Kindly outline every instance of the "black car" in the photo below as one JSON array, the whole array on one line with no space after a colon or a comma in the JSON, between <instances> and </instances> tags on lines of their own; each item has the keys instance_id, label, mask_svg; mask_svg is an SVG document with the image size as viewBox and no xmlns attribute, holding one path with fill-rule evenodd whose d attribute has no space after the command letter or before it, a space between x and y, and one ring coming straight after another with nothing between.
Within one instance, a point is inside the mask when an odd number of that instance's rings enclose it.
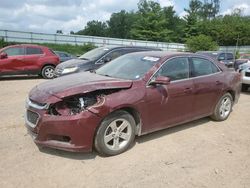
<instances>
[{"instance_id":1,"label":"black car","mask_svg":"<svg viewBox=\"0 0 250 188\"><path fill-rule=\"evenodd\" d=\"M201 52L196 52L199 54L208 56L213 58L219 61L220 62L224 63L226 66L231 68L234 67L235 58L233 54L233 53L228 52L214 51L199 51Z\"/></svg>"},{"instance_id":2,"label":"black car","mask_svg":"<svg viewBox=\"0 0 250 188\"><path fill-rule=\"evenodd\" d=\"M77 57L73 55L66 52L60 51L54 51L57 56L59 57L60 61L60 62L64 62L72 59L77 59Z\"/></svg>"},{"instance_id":3,"label":"black car","mask_svg":"<svg viewBox=\"0 0 250 188\"><path fill-rule=\"evenodd\" d=\"M55 77L57 77L77 72L86 71L90 71L94 70L98 68L104 64L122 55L134 52L147 51L160 51L162 50L156 48L142 47L135 47L128 46L130 47L123 46L125 47L102 47L96 48L84 54L77 59L73 59L62 63L57 66L55 70Z\"/></svg>"}]
</instances>

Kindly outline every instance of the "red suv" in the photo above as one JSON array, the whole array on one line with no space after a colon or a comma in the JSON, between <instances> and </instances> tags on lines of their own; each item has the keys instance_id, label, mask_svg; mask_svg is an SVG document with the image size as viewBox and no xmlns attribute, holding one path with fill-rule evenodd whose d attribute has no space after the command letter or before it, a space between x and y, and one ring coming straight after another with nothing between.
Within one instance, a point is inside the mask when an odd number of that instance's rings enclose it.
<instances>
[{"instance_id":1,"label":"red suv","mask_svg":"<svg viewBox=\"0 0 250 188\"><path fill-rule=\"evenodd\" d=\"M5 75L9 75L32 74L36 74L40 75L44 78L49 79L53 78L54 74L54 69L57 64L59 64L59 58L53 51L46 47L37 45L21 44L23 45L14 45L6 47L2 49L0 49L0 76Z\"/></svg>"}]
</instances>

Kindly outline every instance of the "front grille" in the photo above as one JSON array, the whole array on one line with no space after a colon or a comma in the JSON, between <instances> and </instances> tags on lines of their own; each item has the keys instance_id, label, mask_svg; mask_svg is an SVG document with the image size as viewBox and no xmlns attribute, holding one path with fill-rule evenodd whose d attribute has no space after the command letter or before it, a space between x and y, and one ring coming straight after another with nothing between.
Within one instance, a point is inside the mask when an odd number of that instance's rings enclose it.
<instances>
[{"instance_id":1,"label":"front grille","mask_svg":"<svg viewBox=\"0 0 250 188\"><path fill-rule=\"evenodd\" d=\"M245 75L246 77L250 77L250 72L246 72Z\"/></svg>"},{"instance_id":2,"label":"front grille","mask_svg":"<svg viewBox=\"0 0 250 188\"><path fill-rule=\"evenodd\" d=\"M27 110L27 118L28 122L29 122L35 126L37 123L39 116L38 114L29 110Z\"/></svg>"}]
</instances>

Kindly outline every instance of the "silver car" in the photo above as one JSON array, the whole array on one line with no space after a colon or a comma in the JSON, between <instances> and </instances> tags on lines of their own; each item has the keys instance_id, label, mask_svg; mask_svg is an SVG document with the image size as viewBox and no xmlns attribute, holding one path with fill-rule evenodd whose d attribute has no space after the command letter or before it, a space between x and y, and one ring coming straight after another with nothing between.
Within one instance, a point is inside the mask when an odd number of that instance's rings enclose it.
<instances>
[{"instance_id":1,"label":"silver car","mask_svg":"<svg viewBox=\"0 0 250 188\"><path fill-rule=\"evenodd\" d=\"M250 61L248 61L248 62L239 66L239 72L241 72L242 76L242 91L247 91L250 86Z\"/></svg>"}]
</instances>

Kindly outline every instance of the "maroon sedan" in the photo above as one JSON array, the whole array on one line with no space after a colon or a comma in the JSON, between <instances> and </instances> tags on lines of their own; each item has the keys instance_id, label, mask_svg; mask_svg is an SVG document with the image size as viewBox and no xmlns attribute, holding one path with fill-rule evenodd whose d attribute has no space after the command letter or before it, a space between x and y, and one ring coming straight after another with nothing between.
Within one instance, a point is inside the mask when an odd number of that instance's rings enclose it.
<instances>
[{"instance_id":1,"label":"maroon sedan","mask_svg":"<svg viewBox=\"0 0 250 188\"><path fill-rule=\"evenodd\" d=\"M241 78L239 73L231 71L222 64L201 55L185 53L151 52L140 52L122 56L101 67L95 72L78 73L62 77L40 84L32 89L27 100L26 125L36 144L69 151L91 151L93 147L102 155L116 155L128 149L135 137L149 133L208 116L217 121L222 121L227 119L234 105L239 99Z\"/></svg>"}]
</instances>

